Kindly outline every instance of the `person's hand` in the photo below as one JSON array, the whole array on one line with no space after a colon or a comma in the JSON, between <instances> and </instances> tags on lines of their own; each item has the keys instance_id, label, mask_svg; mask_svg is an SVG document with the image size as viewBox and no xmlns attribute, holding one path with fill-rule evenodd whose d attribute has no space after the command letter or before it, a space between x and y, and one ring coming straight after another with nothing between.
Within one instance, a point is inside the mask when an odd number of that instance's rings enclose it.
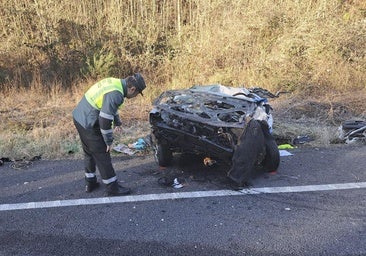
<instances>
[{"instance_id":1,"label":"person's hand","mask_svg":"<svg viewBox=\"0 0 366 256\"><path fill-rule=\"evenodd\" d=\"M112 145L107 145L106 152L110 152L110 151L112 147Z\"/></svg>"},{"instance_id":2,"label":"person's hand","mask_svg":"<svg viewBox=\"0 0 366 256\"><path fill-rule=\"evenodd\" d=\"M114 132L119 133L123 132L122 131L122 127L121 126L117 126L114 128Z\"/></svg>"}]
</instances>

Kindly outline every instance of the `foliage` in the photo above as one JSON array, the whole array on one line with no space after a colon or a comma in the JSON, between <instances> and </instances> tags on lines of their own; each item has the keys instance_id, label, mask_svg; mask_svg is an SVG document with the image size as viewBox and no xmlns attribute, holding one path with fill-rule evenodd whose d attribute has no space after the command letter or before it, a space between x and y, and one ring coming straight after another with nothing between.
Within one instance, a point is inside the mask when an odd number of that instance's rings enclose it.
<instances>
[{"instance_id":1,"label":"foliage","mask_svg":"<svg viewBox=\"0 0 366 256\"><path fill-rule=\"evenodd\" d=\"M262 87L272 91L291 91L302 99L314 97L332 99L334 95L348 94L354 97L360 96L366 87L366 0L305 0L301 1L285 0L278 1L272 0L190 0L163 1L159 0L94 0L66 1L38 0L27 1L5 0L0 2L0 104L1 134L0 153L21 154L25 145L29 145L29 151L44 152L44 154L64 156L65 150L72 148L77 137L71 121L70 113L86 88L100 78L106 76L124 77L136 71L143 73L149 86L144 96L125 108L137 106L126 119L145 119L151 102L163 90L175 88L185 88L194 84L220 83L233 86ZM364 116L364 99L351 106ZM71 142L66 147L61 141ZM357 96L353 91L361 92ZM347 99L352 103L355 99Z\"/></svg>"},{"instance_id":2,"label":"foliage","mask_svg":"<svg viewBox=\"0 0 366 256\"><path fill-rule=\"evenodd\" d=\"M82 73L83 75L87 77L89 76L95 79L98 78L108 77L108 76L112 75L113 68L116 66L116 59L113 53L111 52L106 52L102 50L99 52L97 52L87 58L85 67L83 68Z\"/></svg>"},{"instance_id":3,"label":"foliage","mask_svg":"<svg viewBox=\"0 0 366 256\"><path fill-rule=\"evenodd\" d=\"M350 87L365 87L366 55L364 45L366 45L366 4L363 0L345 1L314 0L298 1L239 1L209 0L179 1L121 1L117 0L69 1L57 2L48 0L24 1L9 0L0 2L2 32L0 48L0 83L4 86L29 86L35 77L40 77L40 82L46 87L55 82L61 83L65 88L71 88L77 80L109 75L124 76L135 71L142 71L153 80L159 81L159 87L183 87L195 83L205 83L224 82L233 85L259 85L272 89L284 88L291 90L302 90L310 85L314 88L332 88L340 90Z\"/></svg>"}]
</instances>

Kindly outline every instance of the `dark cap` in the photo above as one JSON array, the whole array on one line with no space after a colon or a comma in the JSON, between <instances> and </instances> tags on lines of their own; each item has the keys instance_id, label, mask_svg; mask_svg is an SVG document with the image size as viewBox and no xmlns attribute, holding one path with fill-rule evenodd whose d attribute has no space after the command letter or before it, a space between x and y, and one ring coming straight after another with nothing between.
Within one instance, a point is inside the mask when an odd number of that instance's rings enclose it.
<instances>
[{"instance_id":1,"label":"dark cap","mask_svg":"<svg viewBox=\"0 0 366 256\"><path fill-rule=\"evenodd\" d=\"M142 91L146 88L146 85L144 79L140 73L135 73L133 76L134 79L133 84L137 89L142 96L143 96L143 95Z\"/></svg>"}]
</instances>

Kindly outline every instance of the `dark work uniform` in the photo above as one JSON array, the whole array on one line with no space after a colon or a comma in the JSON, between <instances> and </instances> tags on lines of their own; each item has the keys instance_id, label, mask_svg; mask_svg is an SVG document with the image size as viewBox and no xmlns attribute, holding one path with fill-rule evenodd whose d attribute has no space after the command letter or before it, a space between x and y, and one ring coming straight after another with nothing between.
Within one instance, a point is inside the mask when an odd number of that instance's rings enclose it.
<instances>
[{"instance_id":1,"label":"dark work uniform","mask_svg":"<svg viewBox=\"0 0 366 256\"><path fill-rule=\"evenodd\" d=\"M121 121L118 114L118 110L124 101L124 97L127 93L126 81L124 79L120 79L120 89L106 92L103 96L103 100L100 107L93 106L84 95L80 102L73 111L73 120L80 137L85 157L85 179L96 180L96 166L99 171L104 184L109 184L117 180L116 174L111 162L111 157L109 152L106 153L107 145L112 145L113 139L113 126L121 126ZM104 86L109 86L109 82L113 79L114 83L118 80L114 78L107 78L102 80Z\"/></svg>"}]
</instances>

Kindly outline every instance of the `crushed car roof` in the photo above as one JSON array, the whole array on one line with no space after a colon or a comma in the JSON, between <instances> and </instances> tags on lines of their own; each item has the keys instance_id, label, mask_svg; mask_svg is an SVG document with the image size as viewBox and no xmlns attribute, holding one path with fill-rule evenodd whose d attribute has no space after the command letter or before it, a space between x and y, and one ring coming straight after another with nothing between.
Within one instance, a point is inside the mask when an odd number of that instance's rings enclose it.
<instances>
[{"instance_id":1,"label":"crushed car roof","mask_svg":"<svg viewBox=\"0 0 366 256\"><path fill-rule=\"evenodd\" d=\"M246 114L254 112L260 102L267 102L267 99L261 97L256 94L251 92L245 88L237 88L225 86L218 84L213 85L196 85L188 89L167 91L161 94L154 102L155 107L159 108L160 111L165 111L178 117L190 119L199 122L219 126L242 127ZM170 116L166 118L172 119L172 117ZM164 120L164 115L162 117Z\"/></svg>"},{"instance_id":2,"label":"crushed car roof","mask_svg":"<svg viewBox=\"0 0 366 256\"><path fill-rule=\"evenodd\" d=\"M226 97L234 97L244 99L249 101L254 102L266 101L266 98L262 98L255 94L251 93L248 89L235 87L224 86L220 84L216 84L212 85L196 85L192 86L189 90L196 92L204 92L208 93L215 94Z\"/></svg>"}]
</instances>

